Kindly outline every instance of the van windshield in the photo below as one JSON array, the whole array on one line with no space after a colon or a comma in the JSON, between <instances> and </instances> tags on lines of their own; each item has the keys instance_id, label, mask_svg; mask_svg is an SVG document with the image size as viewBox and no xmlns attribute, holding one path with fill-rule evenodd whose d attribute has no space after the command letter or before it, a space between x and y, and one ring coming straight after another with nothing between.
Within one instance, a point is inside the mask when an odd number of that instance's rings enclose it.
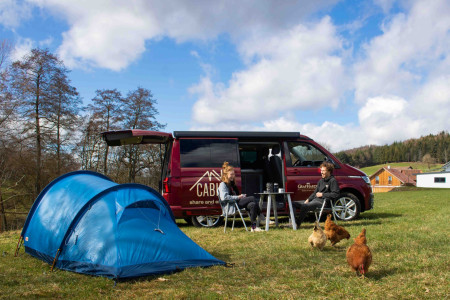
<instances>
[{"instance_id":1,"label":"van windshield","mask_svg":"<svg viewBox=\"0 0 450 300\"><path fill-rule=\"evenodd\" d=\"M312 145L306 143L300 142L289 142L288 146L290 154L291 166L298 166L315 167L319 166L325 160L327 156L321 151Z\"/></svg>"}]
</instances>

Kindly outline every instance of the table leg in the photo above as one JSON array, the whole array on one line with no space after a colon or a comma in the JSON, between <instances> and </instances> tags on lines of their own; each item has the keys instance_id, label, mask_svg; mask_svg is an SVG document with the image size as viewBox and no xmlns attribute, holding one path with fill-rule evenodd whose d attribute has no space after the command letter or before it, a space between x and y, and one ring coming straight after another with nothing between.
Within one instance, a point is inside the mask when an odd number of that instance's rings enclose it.
<instances>
[{"instance_id":1,"label":"table leg","mask_svg":"<svg viewBox=\"0 0 450 300\"><path fill-rule=\"evenodd\" d=\"M271 204L271 197L269 193L268 198L267 204L266 217L266 226L265 230L268 231L269 231L270 214Z\"/></svg>"},{"instance_id":2,"label":"table leg","mask_svg":"<svg viewBox=\"0 0 450 300\"><path fill-rule=\"evenodd\" d=\"M293 230L297 230L297 227L294 214L293 210L292 203L291 199L290 194L287 194L288 199L288 203L290 212L290 216L293 228Z\"/></svg>"},{"instance_id":3,"label":"table leg","mask_svg":"<svg viewBox=\"0 0 450 300\"><path fill-rule=\"evenodd\" d=\"M274 196L274 200L273 203L274 201L272 208L273 206L273 210L275 219L275 225L277 228L279 224L278 222L277 207L276 195L273 195ZM269 196L270 198L271 196L271 195Z\"/></svg>"}]
</instances>

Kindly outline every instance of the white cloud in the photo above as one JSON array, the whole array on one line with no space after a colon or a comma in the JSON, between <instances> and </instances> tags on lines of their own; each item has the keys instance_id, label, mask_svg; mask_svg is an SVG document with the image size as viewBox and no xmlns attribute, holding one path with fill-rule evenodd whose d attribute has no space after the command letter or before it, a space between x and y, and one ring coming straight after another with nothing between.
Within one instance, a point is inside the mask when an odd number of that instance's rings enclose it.
<instances>
[{"instance_id":1,"label":"white cloud","mask_svg":"<svg viewBox=\"0 0 450 300\"><path fill-rule=\"evenodd\" d=\"M379 97L370 98L363 107L359 110L359 121L361 129L366 137L366 144L386 144L395 140L404 140L413 137L418 137L417 133L421 132L421 128L423 125L422 120L416 119L411 114L411 109L410 105L405 99L394 96L387 96L383 97L379 96Z\"/></svg>"},{"instance_id":2,"label":"white cloud","mask_svg":"<svg viewBox=\"0 0 450 300\"><path fill-rule=\"evenodd\" d=\"M221 84L214 84L209 77L203 78L199 84L191 88L191 92L199 95L199 99L193 107L193 118L195 122L210 124L225 121L253 121L262 120L281 112L296 109L319 109L323 107L331 107L336 108L345 89L345 73L342 58L336 54L342 51L341 40L336 36L334 27L327 16L317 24L309 26L299 25L280 34L262 39L254 39L241 45L240 52L249 60L256 56L257 62L249 65L247 69L233 74L226 88Z\"/></svg>"},{"instance_id":3,"label":"white cloud","mask_svg":"<svg viewBox=\"0 0 450 300\"><path fill-rule=\"evenodd\" d=\"M49 0L27 0L58 17L66 20L71 28L63 34L63 42L59 50L59 55L70 68L88 66L106 68L120 71L139 58L146 49L145 42L149 40L156 40L164 36L175 39L178 43L190 40L201 40L214 39L220 34L228 34L237 40L243 39L253 32L270 32L290 27L303 17L319 9L336 2L337 0L305 1L285 1L281 4L268 0L255 2L251 1L226 0L220 1L198 0L194 3L190 1L178 0L169 1L125 0L114 1L102 0L75 0L71 1Z\"/></svg>"},{"instance_id":4,"label":"white cloud","mask_svg":"<svg viewBox=\"0 0 450 300\"><path fill-rule=\"evenodd\" d=\"M191 90L200 95L193 109L193 119L199 127L226 130L266 130L299 131L322 142L333 141L328 143L336 151L368 144L380 145L450 129L450 18L450 6L448 2L434 1L427 3L412 1L408 11L386 16L382 34L369 41L357 54L363 57L354 66L355 103L359 108L357 124L349 123L342 125L332 121L317 123L301 123L285 113L298 109L309 111L328 106L335 107L340 104L339 100L343 93L353 88L346 79L345 52L341 50L344 42L336 34L331 23L322 20L319 25L307 27L299 25L286 34L264 39L250 39L239 45L239 51L247 64L247 69L235 73L226 88L222 83L215 84L207 77ZM304 83L310 93L303 92L299 98L295 93L297 85L295 81ZM311 61L322 61L328 68L306 68ZM381 1L384 10L389 11L392 5L389 1ZM328 94L318 83L333 87ZM302 75L316 80L298 80ZM330 63L334 59L337 65ZM330 29L321 31L317 28Z\"/></svg>"},{"instance_id":5,"label":"white cloud","mask_svg":"<svg viewBox=\"0 0 450 300\"><path fill-rule=\"evenodd\" d=\"M30 53L34 46L34 42L30 39L25 39L21 38L19 39L18 39L11 54L11 61L21 60L27 55Z\"/></svg>"},{"instance_id":6,"label":"white cloud","mask_svg":"<svg viewBox=\"0 0 450 300\"><path fill-rule=\"evenodd\" d=\"M405 13L398 13L383 25L383 34L371 40L364 48L366 55L365 59L355 65L355 100L362 106L359 112L359 120L361 129L366 135L365 143L383 144L406 139L450 129L450 18L450 2L441 0L423 2L421 1L412 2L410 10Z\"/></svg>"},{"instance_id":7,"label":"white cloud","mask_svg":"<svg viewBox=\"0 0 450 300\"><path fill-rule=\"evenodd\" d=\"M31 7L22 1L14 0L2 0L0 3L0 24L8 28L15 28L19 26L21 22L31 16Z\"/></svg>"},{"instance_id":8,"label":"white cloud","mask_svg":"<svg viewBox=\"0 0 450 300\"><path fill-rule=\"evenodd\" d=\"M425 80L427 73L438 65L443 56L447 57L450 53L449 43L450 35L450 2L442 0L434 1L416 1L407 15L400 12L382 26L383 34L373 39L364 46L366 58L355 65L355 76L356 100L362 104L366 99L380 95L389 94L400 95L409 99L414 93L416 86Z\"/></svg>"}]
</instances>

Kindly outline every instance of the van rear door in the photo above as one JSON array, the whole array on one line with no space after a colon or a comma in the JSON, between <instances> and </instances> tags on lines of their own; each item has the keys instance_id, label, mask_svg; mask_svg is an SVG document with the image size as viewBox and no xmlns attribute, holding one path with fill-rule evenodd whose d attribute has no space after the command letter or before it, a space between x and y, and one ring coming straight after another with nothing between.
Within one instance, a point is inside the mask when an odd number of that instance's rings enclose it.
<instances>
[{"instance_id":1,"label":"van rear door","mask_svg":"<svg viewBox=\"0 0 450 300\"><path fill-rule=\"evenodd\" d=\"M172 133L161 132L157 131L142 130L130 129L131 130L110 131L102 133L102 137L106 142L108 146L138 145L139 144L160 144L161 171L161 175L159 187L159 192L162 192L163 179L167 177L169 171L168 168L170 157L173 139Z\"/></svg>"},{"instance_id":2,"label":"van rear door","mask_svg":"<svg viewBox=\"0 0 450 300\"><path fill-rule=\"evenodd\" d=\"M171 133L160 132L156 131L130 129L130 130L113 131L103 132L102 135L103 138L109 146L117 146L135 144L166 144L174 139Z\"/></svg>"}]
</instances>

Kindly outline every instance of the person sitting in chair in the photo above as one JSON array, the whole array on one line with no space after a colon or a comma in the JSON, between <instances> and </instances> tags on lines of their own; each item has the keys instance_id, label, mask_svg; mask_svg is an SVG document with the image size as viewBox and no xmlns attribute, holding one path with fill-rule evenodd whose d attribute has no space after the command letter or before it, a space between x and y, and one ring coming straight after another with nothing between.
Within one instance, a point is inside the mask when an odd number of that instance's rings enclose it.
<instances>
[{"instance_id":1,"label":"person sitting in chair","mask_svg":"<svg viewBox=\"0 0 450 300\"><path fill-rule=\"evenodd\" d=\"M228 162L224 162L222 169L222 175L221 179L222 181L219 186L219 196L221 201L235 200L239 208L245 208L249 213L251 221L251 232L259 231L263 231L257 226L257 218L261 211L258 203L254 196L248 196L244 194L239 194L239 190L235 184L235 174L234 169Z\"/></svg>"},{"instance_id":2,"label":"person sitting in chair","mask_svg":"<svg viewBox=\"0 0 450 300\"><path fill-rule=\"evenodd\" d=\"M315 190L308 198L304 203L300 202L293 202L294 207L299 208L300 212L296 218L297 225L300 226L305 217L307 213L321 207L325 199L329 199L333 200L338 197L340 192L338 182L332 174L334 167L333 163L327 162L323 162L320 166L322 178L319 181Z\"/></svg>"}]
</instances>

